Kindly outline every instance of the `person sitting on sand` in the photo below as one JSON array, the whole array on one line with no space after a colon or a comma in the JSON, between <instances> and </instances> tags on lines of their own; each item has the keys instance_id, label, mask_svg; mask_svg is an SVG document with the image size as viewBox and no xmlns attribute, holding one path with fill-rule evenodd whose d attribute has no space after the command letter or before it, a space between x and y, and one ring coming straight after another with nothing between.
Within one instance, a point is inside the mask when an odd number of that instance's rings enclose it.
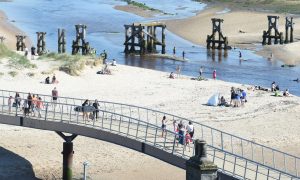
<instances>
[{"instance_id":1,"label":"person sitting on sand","mask_svg":"<svg viewBox=\"0 0 300 180\"><path fill-rule=\"evenodd\" d=\"M223 95L220 100L219 106L228 106L228 103L227 103L225 98L224 97Z\"/></svg>"},{"instance_id":2,"label":"person sitting on sand","mask_svg":"<svg viewBox=\"0 0 300 180\"><path fill-rule=\"evenodd\" d=\"M175 79L174 73L172 71L169 76L169 78L174 79Z\"/></svg>"},{"instance_id":3,"label":"person sitting on sand","mask_svg":"<svg viewBox=\"0 0 300 180\"><path fill-rule=\"evenodd\" d=\"M113 66L116 66L117 64L115 59L114 58L111 65Z\"/></svg>"},{"instance_id":4,"label":"person sitting on sand","mask_svg":"<svg viewBox=\"0 0 300 180\"><path fill-rule=\"evenodd\" d=\"M48 76L45 80L45 84L50 84L50 77Z\"/></svg>"},{"instance_id":5,"label":"person sitting on sand","mask_svg":"<svg viewBox=\"0 0 300 180\"><path fill-rule=\"evenodd\" d=\"M52 84L58 83L58 81L56 79L55 73L52 78Z\"/></svg>"},{"instance_id":6,"label":"person sitting on sand","mask_svg":"<svg viewBox=\"0 0 300 180\"><path fill-rule=\"evenodd\" d=\"M288 89L286 89L283 94L283 96L288 97L290 95Z\"/></svg>"}]
</instances>

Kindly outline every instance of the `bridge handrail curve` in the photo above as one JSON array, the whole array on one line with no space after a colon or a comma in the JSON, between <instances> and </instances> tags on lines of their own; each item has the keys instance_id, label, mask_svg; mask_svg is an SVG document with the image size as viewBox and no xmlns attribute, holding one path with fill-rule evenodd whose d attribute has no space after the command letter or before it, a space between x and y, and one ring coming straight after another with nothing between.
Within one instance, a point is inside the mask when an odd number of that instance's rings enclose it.
<instances>
[{"instance_id":1,"label":"bridge handrail curve","mask_svg":"<svg viewBox=\"0 0 300 180\"><path fill-rule=\"evenodd\" d=\"M246 161L247 162L251 162L255 164L265 168L269 170L270 169L280 173L287 174L284 172L278 170L256 162L229 152L223 150L209 145L207 146L211 148L211 149L223 152L226 154L229 154L238 158ZM151 126L155 128L157 133L157 129L161 129L162 128L158 126L142 120L141 119L137 119L133 117L128 116L109 111L99 110L102 112L108 113L112 115L115 115L137 121L137 122L141 122L148 125L147 126L147 127ZM59 103L55 103L55 105L62 105L71 106L70 110L71 109L74 109L72 108L77 106L73 104ZM166 130L166 132L175 138L176 136L180 136L180 135L169 130ZM49 104L53 104L53 102L47 102L46 100L47 107L46 105L47 109L49 106ZM295 178L297 177L292 175L286 174L291 177L291 178ZM7 98L8 100L8 97L6 97L0 96L1 97L4 99ZM173 149L174 149L175 143L174 141L173 145ZM184 156L184 150L183 152L183 156L181 156L186 158L186 156ZM2 113L3 111L3 106L5 106L3 103L2 108ZM224 162L225 164L225 160L224 158ZM254 170L249 169L252 171ZM44 119L47 120L47 118ZM17 107L16 110L17 112ZM94 128L94 123L93 126ZM173 150L172 153L173 155ZM258 173L260 173L259 171ZM46 111L47 113L47 110ZM112 122L112 119L111 120ZM130 121L129 122L130 124ZM166 137L165 138L166 140ZM194 152L193 153L194 155ZM269 178L269 175L268 176Z\"/></svg>"},{"instance_id":2,"label":"bridge handrail curve","mask_svg":"<svg viewBox=\"0 0 300 180\"><path fill-rule=\"evenodd\" d=\"M232 142L232 138L235 138L239 140L243 143L243 141L247 143L249 143L254 146L257 146L262 148L262 159L264 165L265 163L264 159L265 159L263 151L266 150L271 151L273 154L272 166L275 168L277 167L275 163L274 154L277 153L282 154L285 162L286 158L293 158L295 163L294 167L295 171L295 175L298 176L298 168L297 164L300 163L300 158L294 155L289 154L279 150L260 144L244 138L237 136L233 134L229 133L223 131L195 121L175 115L168 113L156 110L150 109L150 108L133 105L122 103L118 103L107 101L103 101L99 100L98 103L117 105L124 106L126 106L130 108L134 108L146 110L147 112L149 111L153 113L157 113L173 117L173 119L176 118L186 121L191 121L195 124L201 126L202 128L204 127L211 130L212 131L218 132L222 135L220 136L226 135L230 136ZM59 95L58 100L65 99L65 101L69 100L73 100L75 104L75 100L83 102L86 99L77 98L73 98L60 96ZM4 92L12 93L16 93L16 91L1 90L3 96ZM51 98L53 96L36 93L40 96L45 97ZM18 93L20 93L24 95L28 93L18 91ZM221 143L223 151L223 139L221 139ZM253 156L253 148L252 151L252 160L254 159ZM285 168L286 170L286 166L284 161L284 170ZM212 135L211 134L213 140L213 133ZM244 156L242 151L242 156ZM242 150L243 152L243 148L242 146ZM279 170L281 169L276 168ZM158 125L157 122L156 125ZM214 145L213 142L212 145Z\"/></svg>"}]
</instances>

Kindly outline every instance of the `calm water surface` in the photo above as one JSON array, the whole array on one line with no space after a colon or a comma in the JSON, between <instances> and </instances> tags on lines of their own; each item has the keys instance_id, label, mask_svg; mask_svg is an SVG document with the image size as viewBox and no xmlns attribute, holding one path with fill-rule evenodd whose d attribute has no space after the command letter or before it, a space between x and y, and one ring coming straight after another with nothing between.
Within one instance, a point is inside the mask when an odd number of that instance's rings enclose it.
<instances>
[{"instance_id":1,"label":"calm water surface","mask_svg":"<svg viewBox=\"0 0 300 180\"><path fill-rule=\"evenodd\" d=\"M269 87L272 81L276 81L282 88L289 88L292 93L300 96L300 83L293 82L292 80L300 76L300 68L281 68L282 63L277 61L273 62L268 61L248 50L242 50L243 56L247 61L240 62L238 58L238 50L228 51L227 58L217 52L209 52L203 47L198 46L180 38L170 32L167 32L167 48L168 53L172 53L173 46L176 46L178 55L184 50L189 61L187 62L175 62L170 60L160 59L142 59L139 57L127 57L123 54L124 32L124 24L161 19L183 18L195 15L196 12L204 8L206 5L186 0L160 0L158 5L157 0L138 0L152 7L174 15L159 16L147 19L129 13L117 11L113 7L116 5L124 5L124 2L111 0L78 0L74 1L66 0L25 0L14 0L14 2L4 3L0 3L0 8L6 12L10 20L16 20L15 24L27 33L34 42L36 41L36 31L43 31L47 32L47 48L52 51L56 51L57 47L57 28L65 28L67 32L68 51L70 51L71 42L75 37L75 24L86 24L88 27L87 39L90 43L92 47L94 47L100 52L105 49L109 54L109 59L115 58L121 64L141 67L159 70L168 72L173 71L177 65L181 65L183 74L197 76L200 65L205 67L205 75L210 78L212 73L213 69L217 69L218 79L227 81L265 86Z\"/></svg>"}]
</instances>

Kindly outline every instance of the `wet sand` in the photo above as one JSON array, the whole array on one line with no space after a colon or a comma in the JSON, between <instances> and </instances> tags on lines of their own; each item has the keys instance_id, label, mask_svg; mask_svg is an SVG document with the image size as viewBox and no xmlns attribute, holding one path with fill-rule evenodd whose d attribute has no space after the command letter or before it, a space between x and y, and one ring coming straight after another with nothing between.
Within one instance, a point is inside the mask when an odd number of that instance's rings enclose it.
<instances>
[{"instance_id":1,"label":"wet sand","mask_svg":"<svg viewBox=\"0 0 300 180\"><path fill-rule=\"evenodd\" d=\"M4 44L10 48L11 49L16 49L16 35L26 35L25 33L11 23L9 19L5 14L4 12L0 10L0 36L4 36L5 37ZM27 38L25 42L27 47L30 47L31 45L31 43L30 38L29 40L27 36Z\"/></svg>"}]
</instances>

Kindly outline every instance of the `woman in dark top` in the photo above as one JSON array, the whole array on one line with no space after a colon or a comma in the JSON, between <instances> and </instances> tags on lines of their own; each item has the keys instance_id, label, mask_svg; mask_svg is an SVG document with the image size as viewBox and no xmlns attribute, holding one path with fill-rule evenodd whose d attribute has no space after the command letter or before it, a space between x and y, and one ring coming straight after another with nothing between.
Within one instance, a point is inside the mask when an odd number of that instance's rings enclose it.
<instances>
[{"instance_id":1,"label":"woman in dark top","mask_svg":"<svg viewBox=\"0 0 300 180\"><path fill-rule=\"evenodd\" d=\"M93 104L92 104L95 109L95 111L93 111L93 117L96 119L98 119L99 105L98 100L97 102L97 98Z\"/></svg>"},{"instance_id":2,"label":"woman in dark top","mask_svg":"<svg viewBox=\"0 0 300 180\"><path fill-rule=\"evenodd\" d=\"M28 103L28 108L31 109L32 107L31 108L32 104L32 97L30 92L27 97Z\"/></svg>"}]
</instances>

